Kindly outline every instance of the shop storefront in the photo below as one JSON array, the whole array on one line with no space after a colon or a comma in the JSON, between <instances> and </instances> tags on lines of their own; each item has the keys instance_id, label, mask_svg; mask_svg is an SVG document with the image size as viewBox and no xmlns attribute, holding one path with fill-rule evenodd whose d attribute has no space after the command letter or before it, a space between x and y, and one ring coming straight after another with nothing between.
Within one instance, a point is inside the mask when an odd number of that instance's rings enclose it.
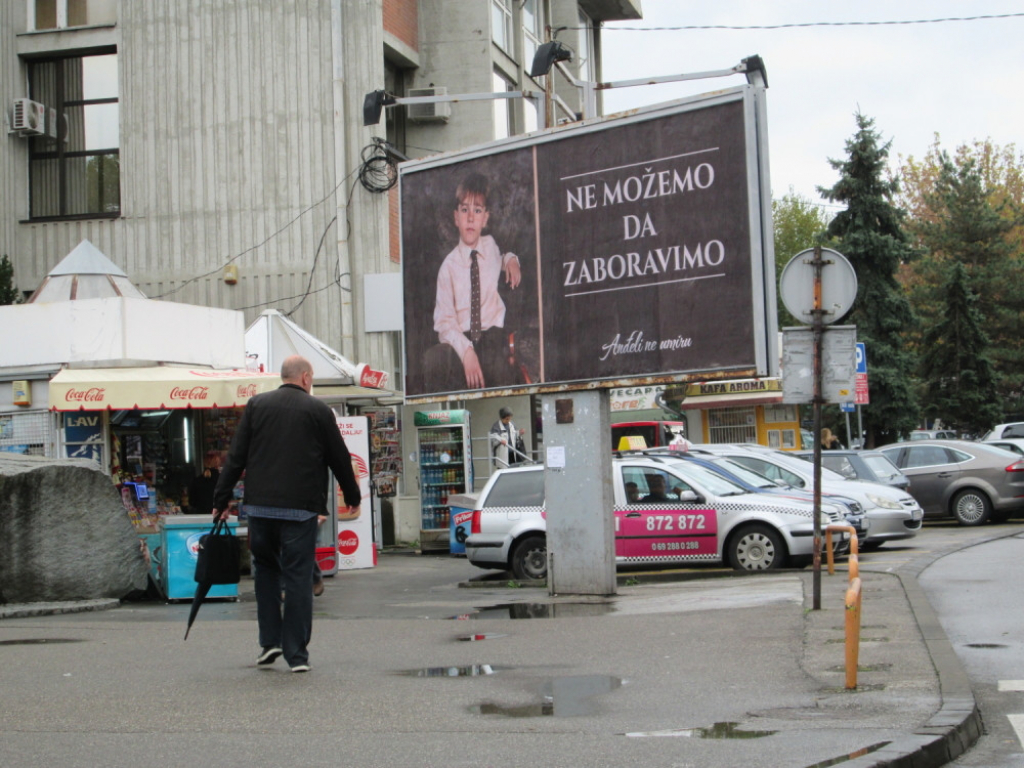
<instances>
[{"instance_id":1,"label":"shop storefront","mask_svg":"<svg viewBox=\"0 0 1024 768\"><path fill-rule=\"evenodd\" d=\"M700 382L676 386L660 385L626 389L612 390L611 405L613 421L634 421L645 419L681 418L687 424L687 438L694 443L726 443L749 442L786 450L796 450L802 447L799 406L783 404L782 381L776 378Z\"/></svg>"},{"instance_id":2,"label":"shop storefront","mask_svg":"<svg viewBox=\"0 0 1024 768\"><path fill-rule=\"evenodd\" d=\"M244 406L256 394L274 389L281 383L276 374L163 366L137 368L91 369L61 369L49 383L48 397L50 409L61 416L60 432L62 456L92 459L110 472L133 522L141 528L152 528L161 515L188 513L209 514L202 500L208 499L206 469L216 470L222 463Z\"/></svg>"}]
</instances>

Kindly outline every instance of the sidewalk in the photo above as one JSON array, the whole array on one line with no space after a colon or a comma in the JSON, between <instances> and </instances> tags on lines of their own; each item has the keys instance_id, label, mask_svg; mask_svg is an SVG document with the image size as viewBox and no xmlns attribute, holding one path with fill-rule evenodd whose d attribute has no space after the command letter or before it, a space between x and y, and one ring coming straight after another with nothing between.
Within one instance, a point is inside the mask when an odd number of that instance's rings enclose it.
<instances>
[{"instance_id":1,"label":"sidewalk","mask_svg":"<svg viewBox=\"0 0 1024 768\"><path fill-rule=\"evenodd\" d=\"M467 589L457 586L482 573L456 558L387 554L373 570L347 572L327 581L327 593L317 600L309 675L290 675L280 661L272 670L256 669L255 613L250 581L243 581L240 601L207 603L187 643L181 642L189 604L127 604L114 610L0 620L5 706L0 707L0 762L13 766L140 766L157 760L165 766L689 766L693 768L943 765L972 743L981 728L969 683L917 582L925 558L895 574L873 571L862 561L863 623L857 691L844 690L844 601L847 573L822 574L821 611L811 611L812 572L804 571L738 576L703 570L651 575L623 574L613 598L550 598L543 587L513 587L498 579Z\"/></svg>"}]
</instances>

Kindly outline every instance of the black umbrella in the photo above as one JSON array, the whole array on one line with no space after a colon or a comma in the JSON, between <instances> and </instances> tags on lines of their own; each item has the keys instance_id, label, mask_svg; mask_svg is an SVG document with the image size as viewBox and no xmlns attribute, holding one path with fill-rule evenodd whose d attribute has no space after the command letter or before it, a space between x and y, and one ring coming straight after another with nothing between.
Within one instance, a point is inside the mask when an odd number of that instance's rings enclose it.
<instances>
[{"instance_id":1,"label":"black umbrella","mask_svg":"<svg viewBox=\"0 0 1024 768\"><path fill-rule=\"evenodd\" d=\"M200 608L206 597L210 589L213 585L210 583L198 583L189 614L184 640L187 640L191 628L196 618Z\"/></svg>"},{"instance_id":2,"label":"black umbrella","mask_svg":"<svg viewBox=\"0 0 1024 768\"><path fill-rule=\"evenodd\" d=\"M236 537L228 528L225 520L216 520L210 533L203 535L199 540L195 579L197 585L187 624L184 640L186 640L201 606L213 585L224 584L237 584L240 580L240 545Z\"/></svg>"}]
</instances>

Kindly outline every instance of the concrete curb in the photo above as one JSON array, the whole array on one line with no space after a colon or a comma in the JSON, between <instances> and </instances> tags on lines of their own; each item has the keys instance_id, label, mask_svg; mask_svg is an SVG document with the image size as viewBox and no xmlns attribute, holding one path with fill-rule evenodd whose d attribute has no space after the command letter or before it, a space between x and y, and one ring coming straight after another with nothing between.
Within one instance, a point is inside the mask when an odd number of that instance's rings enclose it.
<instances>
[{"instance_id":1,"label":"concrete curb","mask_svg":"<svg viewBox=\"0 0 1024 768\"><path fill-rule=\"evenodd\" d=\"M918 559L893 571L902 586L937 674L942 704L939 709L917 732L904 735L870 755L848 761L844 764L850 768L940 768L966 752L974 745L983 732L983 722L966 672L943 629L933 608L918 580L920 574L939 559L958 551L1019 534L1020 530L1012 530L961 545L955 545Z\"/></svg>"},{"instance_id":2,"label":"concrete curb","mask_svg":"<svg viewBox=\"0 0 1024 768\"><path fill-rule=\"evenodd\" d=\"M92 611L107 610L121 606L120 600L111 598L109 599L99 599L75 601L27 603L6 606L0 604L0 620L6 619L65 614Z\"/></svg>"}]
</instances>

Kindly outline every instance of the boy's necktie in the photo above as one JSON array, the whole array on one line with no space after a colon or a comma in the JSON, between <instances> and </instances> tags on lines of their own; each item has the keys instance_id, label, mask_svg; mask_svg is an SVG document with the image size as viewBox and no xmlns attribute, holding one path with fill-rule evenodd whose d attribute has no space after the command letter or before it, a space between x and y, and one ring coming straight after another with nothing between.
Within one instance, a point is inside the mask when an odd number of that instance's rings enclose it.
<instances>
[{"instance_id":1,"label":"boy's necktie","mask_svg":"<svg viewBox=\"0 0 1024 768\"><path fill-rule=\"evenodd\" d=\"M470 268L471 286L471 313L470 338L473 342L478 342L482 334L481 309L480 276L480 270L477 257L478 253L475 249L470 252L471 264Z\"/></svg>"}]
</instances>

